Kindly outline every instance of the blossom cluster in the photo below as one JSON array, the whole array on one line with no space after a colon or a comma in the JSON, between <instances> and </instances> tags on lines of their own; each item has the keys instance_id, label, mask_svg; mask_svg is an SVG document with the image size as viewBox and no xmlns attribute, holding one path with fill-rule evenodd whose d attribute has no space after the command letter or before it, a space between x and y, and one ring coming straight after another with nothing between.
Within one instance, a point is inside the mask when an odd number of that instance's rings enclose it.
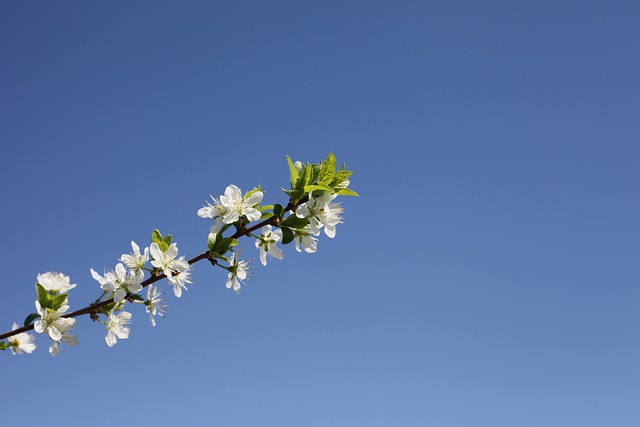
<instances>
[{"instance_id":1,"label":"blossom cluster","mask_svg":"<svg viewBox=\"0 0 640 427\"><path fill-rule=\"evenodd\" d=\"M180 298L191 282L192 263L205 259L227 271L226 287L238 293L251 274L251 260L240 260L243 250L238 244L239 237L250 237L253 241L261 264L266 267L269 258L281 260L285 257L282 246L294 242L297 252L316 253L321 233L330 238L335 238L337 225L342 223L343 207L334 201L340 195L358 196L348 186L351 173L344 165L337 170L335 156L331 152L325 160L317 164L294 162L287 156L290 174L290 189L283 189L289 198L287 205L262 205L265 193L259 186L247 192L232 184L227 186L223 194L209 202L196 212L199 217L214 220L208 231L207 252L189 261L179 254L178 247L170 235L163 236L157 229L153 231L150 244L142 249L136 242L131 242L132 253L121 255L115 267L100 274L91 268L90 273L102 290L100 298L86 308L68 314L68 292L76 287L66 275L55 271L38 275L36 285L37 297L35 304L37 312L29 315L20 329L14 322L11 333L4 334L8 341L0 340L0 350L10 349L15 354L31 353L36 348L34 336L25 331L32 329L38 333L48 335L51 341L49 351L52 356L58 355L63 343L74 347L78 340L71 332L79 315L90 314L92 319L105 325L107 346L112 347L120 340L128 339L131 333L132 313L123 310L126 302L144 305L152 326L156 327L156 316L163 316L167 307L163 294L154 283L163 278L167 279L175 297ZM147 292L146 299L139 295L146 286Z\"/></svg>"},{"instance_id":2,"label":"blossom cluster","mask_svg":"<svg viewBox=\"0 0 640 427\"><path fill-rule=\"evenodd\" d=\"M69 308L68 301L68 291L78 286L70 283L70 278L61 273L48 272L37 276L37 281L36 285L38 298L35 302L36 309L39 317L34 323L34 330L39 333L45 333L51 338L52 342L49 348L49 353L54 356L58 354L60 350L62 342L72 346L76 345L77 341L77 337L70 332L75 326L76 322L75 318L63 317Z\"/></svg>"},{"instance_id":3,"label":"blossom cluster","mask_svg":"<svg viewBox=\"0 0 640 427\"><path fill-rule=\"evenodd\" d=\"M332 153L322 163L316 164L293 162L287 156L290 172L291 189L285 191L290 197L287 207L280 205L260 206L265 193L258 187L244 193L240 188L233 184L226 187L224 194L216 198L211 196L212 200L196 212L199 217L213 220L210 231L208 242L210 256L218 261L218 265L228 270L227 287L239 293L250 268L250 261L239 261L241 248L232 249L238 242L232 237L223 237L222 233L232 226L236 229L234 235L239 234L255 238L255 246L259 251L259 259L262 265L266 267L269 257L280 260L285 257L280 245L286 245L293 241L298 252L314 253L317 249L318 236L323 232L330 238L334 238L336 234L336 226L342 222L343 207L334 201L338 195L358 195L347 188L349 184L348 177L353 173L344 167L337 171L335 158ZM253 232L255 227L249 227L251 222L262 221L258 226L259 234ZM224 255L229 251L233 251L229 259ZM223 266L219 261L226 261L229 266Z\"/></svg>"},{"instance_id":4,"label":"blossom cluster","mask_svg":"<svg viewBox=\"0 0 640 427\"><path fill-rule=\"evenodd\" d=\"M132 253L122 255L119 262L113 271L108 271L101 275L91 268L91 275L99 284L104 291L104 295L114 301L106 305L103 311L107 318L104 322L107 333L105 339L107 345L111 347L115 345L118 339L128 339L131 331L128 326L132 321L132 313L122 310L126 301L143 304L149 316L152 326L156 326L155 316L163 316L167 306L162 294L155 285L145 282L145 271L149 272L152 278L162 273L173 287L173 292L176 297L181 297L183 289L187 290L186 284L190 283L191 267L184 256L179 256L177 244L171 242L173 236L169 235L163 237L157 229L153 231L151 244L141 252L139 245L135 242L131 241ZM145 300L137 294L147 285L147 296ZM153 268L147 268L149 262Z\"/></svg>"}]
</instances>

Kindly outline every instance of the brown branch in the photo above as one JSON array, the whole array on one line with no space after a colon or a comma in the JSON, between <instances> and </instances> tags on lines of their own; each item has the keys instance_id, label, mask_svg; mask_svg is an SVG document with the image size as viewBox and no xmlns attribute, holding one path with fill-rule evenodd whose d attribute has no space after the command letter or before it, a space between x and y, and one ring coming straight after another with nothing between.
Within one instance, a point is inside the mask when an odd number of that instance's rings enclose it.
<instances>
[{"instance_id":1,"label":"brown branch","mask_svg":"<svg viewBox=\"0 0 640 427\"><path fill-rule=\"evenodd\" d=\"M95 303L62 316L60 317L71 318L93 313L96 314L100 313L102 308L115 302L113 298L109 298L109 299ZM7 338L20 333L29 331L34 329L34 325L31 324L0 335L0 340ZM141 283L142 287L144 288L166 277L165 273L161 273L156 275L153 275ZM210 259L213 264L215 264L215 260L211 259L208 252L205 252L187 261L191 265L204 259Z\"/></svg>"},{"instance_id":2,"label":"brown branch","mask_svg":"<svg viewBox=\"0 0 640 427\"><path fill-rule=\"evenodd\" d=\"M88 306L64 315L60 317L72 318L88 314L92 314L96 315L100 313L102 308L114 303L114 298L109 299L92 304ZM249 235L254 231L267 225L277 225L278 220L277 216L273 216L251 227L244 229L239 229L230 237L236 239ZM34 329L34 323L2 334L0 334L0 341L20 333L26 332ZM196 256L187 262L191 265L203 260L208 259L214 266L218 261L211 257L208 251ZM144 288L166 277L163 273L153 275L141 283L142 287ZM297 206L307 200L301 198L298 202L290 201L286 207L284 212L291 211L295 211Z\"/></svg>"}]
</instances>

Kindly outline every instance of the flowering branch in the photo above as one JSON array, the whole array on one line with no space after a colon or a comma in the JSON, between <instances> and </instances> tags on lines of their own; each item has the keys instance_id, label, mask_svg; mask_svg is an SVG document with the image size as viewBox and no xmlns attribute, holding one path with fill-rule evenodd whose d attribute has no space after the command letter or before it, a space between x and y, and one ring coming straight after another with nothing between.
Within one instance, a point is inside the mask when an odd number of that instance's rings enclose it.
<instances>
[{"instance_id":1,"label":"flowering branch","mask_svg":"<svg viewBox=\"0 0 640 427\"><path fill-rule=\"evenodd\" d=\"M58 354L63 342L73 347L78 340L70 331L75 325L76 317L89 314L92 320L105 324L107 332L105 339L108 346L116 345L117 339L128 339L132 314L122 310L126 302L143 304L149 314L152 325L156 325L154 315L162 316L166 307L165 301L154 283L166 278L173 287L173 294L179 298L190 282L191 265L205 259L228 272L226 287L239 292L250 268L250 261L239 261L242 249L236 245L241 237L255 238L255 246L260 252L260 262L267 266L267 255L280 260L285 256L277 244L286 245L294 241L297 252L314 253L317 249L317 239L322 229L329 238L335 237L335 226L342 222L342 207L332 201L339 195L358 196L348 186L351 173L344 165L336 171L336 158L331 152L325 160L317 164L294 162L287 156L290 174L290 189L283 191L290 197L287 205L261 205L264 193L259 186L244 194L236 185L229 185L220 197L197 211L199 217L214 219L207 241L208 250L188 260L183 256L178 257L178 248L171 235L164 236L157 230L152 231L152 243L141 252L136 242L130 242L134 253L122 255L114 270L105 272L103 277L92 269L91 274L103 290L102 295L89 306L67 313L69 291L76 287L65 274L50 272L38 275L36 286L37 298L35 302L37 313L29 314L20 328L14 323L11 331L0 334L0 351L9 349L15 354L30 353L35 350L34 337L29 331L48 334L52 342L48 351L54 356ZM223 235L232 225L236 230L229 238ZM138 292L148 287L147 299L142 298ZM144 279L145 272L150 272L150 277ZM153 268L146 267L149 261Z\"/></svg>"}]
</instances>

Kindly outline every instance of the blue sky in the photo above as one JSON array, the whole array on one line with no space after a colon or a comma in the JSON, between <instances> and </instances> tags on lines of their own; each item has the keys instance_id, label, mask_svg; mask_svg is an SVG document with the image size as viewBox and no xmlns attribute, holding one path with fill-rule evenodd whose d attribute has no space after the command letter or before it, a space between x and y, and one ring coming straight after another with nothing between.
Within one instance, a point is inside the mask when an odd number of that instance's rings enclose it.
<instances>
[{"instance_id":1,"label":"blue sky","mask_svg":"<svg viewBox=\"0 0 640 427\"><path fill-rule=\"evenodd\" d=\"M266 191L265 202L287 203L280 188L289 182L285 156L316 163L331 151L355 173L351 186L362 196L342 199L346 217L335 239L321 238L317 254L299 254L287 246L284 259L261 266L252 241L240 242L254 262L254 277L238 296L225 288L225 271L198 263L188 292L179 300L169 296L169 313L152 329L144 312L134 307L131 339L106 347L103 326L81 317L76 330L81 344L53 358L45 352L49 342L39 335L37 353L20 357L2 354L0 402L2 425L76 425L89 419L94 427L112 426L119 418L128 425L258 426L638 426L640 389L638 317L640 264L639 139L640 7L637 2L548 1L149 2L31 2L4 2L0 8L0 117L3 243L0 247L3 296L0 303L4 331L32 311L37 273L62 270L78 285L69 298L73 309L85 306L101 293L88 269L112 268L132 240L147 245L154 227L173 235L182 253L192 257L204 251L209 223L195 215L210 194L218 197L231 182L246 190L260 183Z\"/></svg>"}]
</instances>

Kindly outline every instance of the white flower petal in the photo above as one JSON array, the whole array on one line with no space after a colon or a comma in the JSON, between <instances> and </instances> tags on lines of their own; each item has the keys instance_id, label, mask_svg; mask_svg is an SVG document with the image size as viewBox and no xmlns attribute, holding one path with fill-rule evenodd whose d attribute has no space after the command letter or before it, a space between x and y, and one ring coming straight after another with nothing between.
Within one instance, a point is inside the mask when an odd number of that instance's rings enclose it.
<instances>
[{"instance_id":1,"label":"white flower petal","mask_svg":"<svg viewBox=\"0 0 640 427\"><path fill-rule=\"evenodd\" d=\"M247 205L252 206L258 204L262 201L264 194L262 191L256 191L249 196L245 202Z\"/></svg>"},{"instance_id":2,"label":"white flower petal","mask_svg":"<svg viewBox=\"0 0 640 427\"><path fill-rule=\"evenodd\" d=\"M59 352L59 343L57 340L50 345L49 350L50 355L55 357Z\"/></svg>"},{"instance_id":3,"label":"white flower petal","mask_svg":"<svg viewBox=\"0 0 640 427\"><path fill-rule=\"evenodd\" d=\"M269 255L270 255L275 258L281 260L283 259L283 254L280 248L274 244L269 246L269 250L268 251Z\"/></svg>"},{"instance_id":4,"label":"white flower petal","mask_svg":"<svg viewBox=\"0 0 640 427\"><path fill-rule=\"evenodd\" d=\"M164 253L162 251L159 247L157 243L153 242L150 246L150 252L152 257L156 260L162 259L164 257Z\"/></svg>"},{"instance_id":5,"label":"white flower petal","mask_svg":"<svg viewBox=\"0 0 640 427\"><path fill-rule=\"evenodd\" d=\"M55 326L51 325L47 327L47 331L50 338L55 341L59 341L62 337L61 333Z\"/></svg>"}]
</instances>

